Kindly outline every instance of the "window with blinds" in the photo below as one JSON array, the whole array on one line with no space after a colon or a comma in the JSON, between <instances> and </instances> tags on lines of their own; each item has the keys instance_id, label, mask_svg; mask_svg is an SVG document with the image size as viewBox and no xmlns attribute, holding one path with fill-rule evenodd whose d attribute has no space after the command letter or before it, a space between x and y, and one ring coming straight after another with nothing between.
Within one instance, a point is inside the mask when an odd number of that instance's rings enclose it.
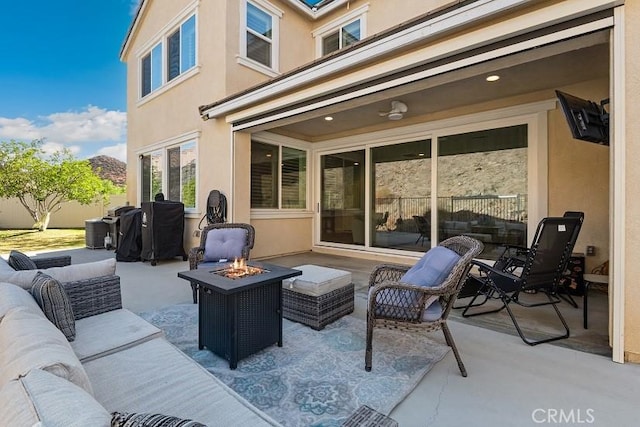
<instances>
[{"instance_id":1,"label":"window with blinds","mask_svg":"<svg viewBox=\"0 0 640 427\"><path fill-rule=\"evenodd\" d=\"M196 15L192 15L177 28L168 34L145 55L141 58L141 97L144 97L189 70L195 67L196 63ZM163 58L163 52L166 52L166 59Z\"/></svg>"},{"instance_id":2,"label":"window with blinds","mask_svg":"<svg viewBox=\"0 0 640 427\"><path fill-rule=\"evenodd\" d=\"M272 67L273 18L268 12L247 1L246 14L246 54L248 58L260 63L270 68Z\"/></svg>"},{"instance_id":3,"label":"window with blinds","mask_svg":"<svg viewBox=\"0 0 640 427\"><path fill-rule=\"evenodd\" d=\"M141 96L143 97L162 86L162 44L159 43L146 55L142 58L141 65L142 76L141 80L142 84L141 91Z\"/></svg>"},{"instance_id":4,"label":"window with blinds","mask_svg":"<svg viewBox=\"0 0 640 427\"><path fill-rule=\"evenodd\" d=\"M251 209L305 209L307 205L307 152L299 149L252 141L251 150Z\"/></svg>"},{"instance_id":5,"label":"window with blinds","mask_svg":"<svg viewBox=\"0 0 640 427\"><path fill-rule=\"evenodd\" d=\"M358 19L338 28L334 31L327 34L322 37L322 55L326 55L333 52L348 46L360 40L362 35L361 32L361 19Z\"/></svg>"}]
</instances>

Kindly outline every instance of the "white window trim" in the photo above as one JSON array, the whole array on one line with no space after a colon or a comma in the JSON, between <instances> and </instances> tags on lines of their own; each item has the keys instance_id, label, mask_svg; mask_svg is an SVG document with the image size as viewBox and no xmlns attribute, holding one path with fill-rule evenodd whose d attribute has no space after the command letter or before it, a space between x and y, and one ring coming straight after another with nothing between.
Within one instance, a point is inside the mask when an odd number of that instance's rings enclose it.
<instances>
[{"instance_id":1,"label":"white window trim","mask_svg":"<svg viewBox=\"0 0 640 427\"><path fill-rule=\"evenodd\" d=\"M544 101L526 104L414 125L336 139L323 142L322 149L313 149L313 166L315 171L320 171L320 156L338 152L365 149L368 157L368 149L381 146L431 138L434 148L437 137L454 134L522 124L527 124L528 150L528 182L529 224L535 224L548 214L548 147L547 116L549 111L557 109L556 99ZM337 244L320 241L320 226L319 213L315 211L314 238L314 248L332 248L355 249L350 245ZM369 237L365 234L365 247L358 246L357 250L404 256L422 256L424 253L414 253L386 248L370 247ZM321 200L320 179L314 171L312 202L314 206ZM367 187L365 195L365 210L371 204L370 195ZM535 232L535 227L528 227L528 242ZM437 173L437 166L433 165L431 173ZM433 179L434 186L438 183ZM367 168L369 162L367 157Z\"/></svg>"},{"instance_id":2,"label":"white window trim","mask_svg":"<svg viewBox=\"0 0 640 427\"><path fill-rule=\"evenodd\" d=\"M200 72L200 67L198 64L187 72L181 74L169 82L164 84L159 88L151 92L142 98L138 98L136 103L136 107L139 107L154 99L164 93L176 86L180 84L184 81L189 79ZM141 87L141 81L138 86Z\"/></svg>"},{"instance_id":3,"label":"white window trim","mask_svg":"<svg viewBox=\"0 0 640 427\"><path fill-rule=\"evenodd\" d=\"M245 66L266 75L270 77L276 77L280 75L280 73L258 62L248 58L238 55L236 58L238 64Z\"/></svg>"},{"instance_id":4,"label":"white window trim","mask_svg":"<svg viewBox=\"0 0 640 427\"><path fill-rule=\"evenodd\" d=\"M157 32L143 45L135 53L138 66L137 77L138 83L137 88L137 106L141 105L170 88L175 86L183 81L199 72L199 24L198 7L201 0L195 0L179 12L168 24L164 26ZM195 65L190 69L180 74L169 82L166 81L167 77L166 72L167 50L167 38L177 30L192 16L195 16ZM162 46L162 82L160 87L143 96L142 95L142 60L159 42Z\"/></svg>"},{"instance_id":5,"label":"white window trim","mask_svg":"<svg viewBox=\"0 0 640 427\"><path fill-rule=\"evenodd\" d=\"M240 4L240 53L236 56L237 63L267 75L271 77L279 76L279 70L280 20L285 13L265 0L243 0ZM251 3L254 6L260 9L272 17L272 27L271 50L272 56L271 60L272 64L270 67L248 58L246 49L247 39L246 35L248 30L246 23L247 3Z\"/></svg>"},{"instance_id":6,"label":"white window trim","mask_svg":"<svg viewBox=\"0 0 640 427\"><path fill-rule=\"evenodd\" d=\"M309 218L313 216L313 210L311 206L311 197L313 173L311 159L312 155L311 144L303 141L288 137L267 132L257 132L250 137L252 141L278 146L280 159L281 159L282 147L292 148L306 152L306 168L307 174L305 194L306 194L306 209L281 208L281 195L279 191L278 209L268 208L254 208L250 209L250 217L257 219L280 219ZM281 190L281 172L279 175L279 190Z\"/></svg>"},{"instance_id":7,"label":"white window trim","mask_svg":"<svg viewBox=\"0 0 640 427\"><path fill-rule=\"evenodd\" d=\"M315 40L315 52L316 58L323 57L322 48L322 41L327 35L341 29L343 27L359 19L360 21L360 40L366 38L367 34L367 14L369 7L369 3L367 3L338 18L321 26L313 31L312 34Z\"/></svg>"},{"instance_id":8,"label":"white window trim","mask_svg":"<svg viewBox=\"0 0 640 427\"><path fill-rule=\"evenodd\" d=\"M200 214L199 191L200 181L199 177L200 139L201 131L192 131L142 147L135 152L138 159L145 155L149 155L158 151L162 151L163 159L166 162L166 150L190 142L195 142L196 152L196 204L195 208L185 208L185 215L188 217L198 217ZM138 187L136 197L138 207L141 203L142 183L142 173L139 162L136 171L137 169L137 177ZM167 180L166 163L163 168L162 186L163 190L167 188Z\"/></svg>"}]
</instances>

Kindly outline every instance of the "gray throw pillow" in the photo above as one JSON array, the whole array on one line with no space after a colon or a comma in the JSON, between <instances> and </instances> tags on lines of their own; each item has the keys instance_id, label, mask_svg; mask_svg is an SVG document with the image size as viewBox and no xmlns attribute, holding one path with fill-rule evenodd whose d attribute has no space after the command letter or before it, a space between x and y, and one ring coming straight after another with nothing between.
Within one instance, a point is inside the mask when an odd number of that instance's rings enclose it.
<instances>
[{"instance_id":1,"label":"gray throw pillow","mask_svg":"<svg viewBox=\"0 0 640 427\"><path fill-rule=\"evenodd\" d=\"M221 260L227 260L232 261L236 258L242 258L242 249L246 246L247 232L244 228L221 228L209 230L206 237L203 259L204 262L217 262Z\"/></svg>"},{"instance_id":2,"label":"gray throw pillow","mask_svg":"<svg viewBox=\"0 0 640 427\"><path fill-rule=\"evenodd\" d=\"M9 265L16 271L21 270L33 270L38 268L34 261L29 258L28 256L23 253L18 251L12 250L10 253L8 261Z\"/></svg>"},{"instance_id":3,"label":"gray throw pillow","mask_svg":"<svg viewBox=\"0 0 640 427\"><path fill-rule=\"evenodd\" d=\"M133 413L125 413L113 412L112 415L111 427L206 427L206 425L190 420L181 419L176 417L168 416L160 414L151 414L143 413L139 414Z\"/></svg>"},{"instance_id":4,"label":"gray throw pillow","mask_svg":"<svg viewBox=\"0 0 640 427\"><path fill-rule=\"evenodd\" d=\"M76 334L74 313L71 304L63 287L57 280L39 271L32 281L31 293L34 298L48 319L64 334L68 341L74 341Z\"/></svg>"}]
</instances>

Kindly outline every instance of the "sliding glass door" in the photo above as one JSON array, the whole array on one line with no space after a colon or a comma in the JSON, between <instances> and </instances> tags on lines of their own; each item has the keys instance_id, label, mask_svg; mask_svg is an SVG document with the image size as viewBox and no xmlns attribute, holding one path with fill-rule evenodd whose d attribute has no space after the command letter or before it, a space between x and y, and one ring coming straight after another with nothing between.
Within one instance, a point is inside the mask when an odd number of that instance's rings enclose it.
<instances>
[{"instance_id":1,"label":"sliding glass door","mask_svg":"<svg viewBox=\"0 0 640 427\"><path fill-rule=\"evenodd\" d=\"M431 245L431 140L424 140L371 148L371 162L370 245L374 247L416 251L426 251Z\"/></svg>"},{"instance_id":2,"label":"sliding glass door","mask_svg":"<svg viewBox=\"0 0 640 427\"><path fill-rule=\"evenodd\" d=\"M459 235L467 235L482 241L486 247L482 258L495 260L504 245L526 246L527 240L529 165L528 123L460 133L437 133L431 138L372 146L365 149L320 155L320 238L321 242L363 246L400 251L423 252L447 238Z\"/></svg>"},{"instance_id":3,"label":"sliding glass door","mask_svg":"<svg viewBox=\"0 0 640 427\"><path fill-rule=\"evenodd\" d=\"M528 182L527 161L527 125L513 126L444 136L438 137L438 213L439 241L458 235L467 235L482 241L485 247L482 257L486 259L496 259L504 245L527 246L527 186Z\"/></svg>"},{"instance_id":4,"label":"sliding glass door","mask_svg":"<svg viewBox=\"0 0 640 427\"><path fill-rule=\"evenodd\" d=\"M361 245L365 244L365 193L364 189L365 181L365 150L352 151L321 156L321 200L320 204L321 230L321 241L328 242Z\"/></svg>"}]
</instances>

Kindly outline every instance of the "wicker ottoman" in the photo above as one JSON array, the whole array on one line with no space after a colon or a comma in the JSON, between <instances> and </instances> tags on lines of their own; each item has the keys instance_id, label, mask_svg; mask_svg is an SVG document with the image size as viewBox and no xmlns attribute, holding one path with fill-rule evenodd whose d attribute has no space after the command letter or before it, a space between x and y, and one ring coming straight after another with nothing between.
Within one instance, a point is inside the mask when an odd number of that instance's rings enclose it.
<instances>
[{"instance_id":1,"label":"wicker ottoman","mask_svg":"<svg viewBox=\"0 0 640 427\"><path fill-rule=\"evenodd\" d=\"M317 330L321 330L328 324L345 315L352 313L354 309L354 287L350 272L324 267L312 265L303 265L293 268L302 271L303 275L290 279L283 280L283 317L306 325Z\"/></svg>"}]
</instances>

